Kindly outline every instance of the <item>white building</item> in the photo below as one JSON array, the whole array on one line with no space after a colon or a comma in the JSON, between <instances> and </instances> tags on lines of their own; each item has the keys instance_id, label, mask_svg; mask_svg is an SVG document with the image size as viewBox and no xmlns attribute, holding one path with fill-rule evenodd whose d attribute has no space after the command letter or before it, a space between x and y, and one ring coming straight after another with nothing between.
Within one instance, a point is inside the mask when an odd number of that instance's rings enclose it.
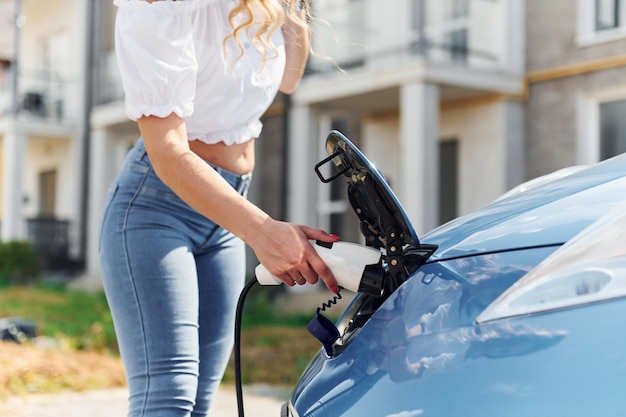
<instances>
[{"instance_id":1,"label":"white building","mask_svg":"<svg viewBox=\"0 0 626 417\"><path fill-rule=\"evenodd\" d=\"M18 51L11 51L13 64L7 68L0 91L0 206L2 222L1 240L23 239L37 235L37 245L48 251L49 262L70 267L80 266L81 248L84 244L84 194L88 129L85 111L90 89L86 88L89 73L84 52L90 39L90 2L77 0L19 1L3 0L0 4L1 10L5 11L1 27L4 40L13 39L14 7L22 10L18 22L21 28ZM19 111L16 116L12 111L13 97L12 79L16 61L19 69L18 90L15 96Z\"/></svg>"}]
</instances>

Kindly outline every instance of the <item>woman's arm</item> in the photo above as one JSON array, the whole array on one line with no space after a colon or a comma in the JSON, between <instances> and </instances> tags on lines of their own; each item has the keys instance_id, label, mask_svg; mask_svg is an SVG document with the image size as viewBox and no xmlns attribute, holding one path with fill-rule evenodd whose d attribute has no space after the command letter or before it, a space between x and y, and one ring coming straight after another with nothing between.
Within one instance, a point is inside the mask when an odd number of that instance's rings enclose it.
<instances>
[{"instance_id":1,"label":"woman's arm","mask_svg":"<svg viewBox=\"0 0 626 417\"><path fill-rule=\"evenodd\" d=\"M146 148L156 172L160 179L188 204L206 217L238 236L252 248L260 261L271 273L290 285L302 276L310 283L316 283L319 275L330 290L336 290L337 283L330 270L307 240L318 239L329 242L337 239L323 231L307 227L274 220L263 211L236 192L212 167L190 150L184 120L176 115L172 114L165 118L151 116L139 118L138 123Z\"/></svg>"},{"instance_id":2,"label":"woman's arm","mask_svg":"<svg viewBox=\"0 0 626 417\"><path fill-rule=\"evenodd\" d=\"M280 91L286 94L292 94L296 89L303 76L310 50L310 35L308 26L306 24L306 12L304 9L298 12L301 19L302 25L292 19L287 12L282 28L283 35L285 39L286 61L285 70L281 84Z\"/></svg>"}]
</instances>

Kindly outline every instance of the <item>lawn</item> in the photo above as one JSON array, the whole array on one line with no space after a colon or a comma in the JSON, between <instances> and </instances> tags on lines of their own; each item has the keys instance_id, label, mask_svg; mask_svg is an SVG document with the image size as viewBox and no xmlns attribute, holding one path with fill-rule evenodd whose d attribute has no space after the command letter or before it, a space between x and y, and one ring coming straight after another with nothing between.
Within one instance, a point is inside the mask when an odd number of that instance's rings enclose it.
<instances>
[{"instance_id":1,"label":"lawn","mask_svg":"<svg viewBox=\"0 0 626 417\"><path fill-rule=\"evenodd\" d=\"M111 316L103 293L71 290L61 287L51 288L39 286L14 286L0 289L0 317L20 317L35 321L39 337L37 343L17 344L8 342L0 343L0 398L21 393L56 392L66 390L106 389L124 385L123 368L119 356ZM286 386L292 386L320 346L319 342L310 335L305 328L315 311L308 314L285 313L277 310L267 298L267 292L253 290L248 297L244 314L241 351L243 382L247 384L259 383ZM232 361L223 380L228 383L233 383L233 367Z\"/></svg>"}]
</instances>

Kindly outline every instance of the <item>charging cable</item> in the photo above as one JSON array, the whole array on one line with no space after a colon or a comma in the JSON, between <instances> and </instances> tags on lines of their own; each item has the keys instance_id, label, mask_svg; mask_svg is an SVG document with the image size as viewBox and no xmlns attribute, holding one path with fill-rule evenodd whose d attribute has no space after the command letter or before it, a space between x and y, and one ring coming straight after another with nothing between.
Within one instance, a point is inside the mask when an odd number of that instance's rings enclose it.
<instances>
[{"instance_id":1,"label":"charging cable","mask_svg":"<svg viewBox=\"0 0 626 417\"><path fill-rule=\"evenodd\" d=\"M235 385L237 402L238 416L244 417L243 390L241 366L241 336L243 312L246 297L255 284L259 284L256 275L253 279L246 283L239 297L236 309L234 346L233 350L234 360ZM339 336L339 332L333 323L320 313L333 305L335 305L342 297L339 292L330 300L317 309L317 313L307 326L308 331L319 340L323 345L328 355L332 358L332 344L336 341Z\"/></svg>"},{"instance_id":2,"label":"charging cable","mask_svg":"<svg viewBox=\"0 0 626 417\"><path fill-rule=\"evenodd\" d=\"M235 383L237 401L238 417L244 417L243 395L241 367L241 333L243 310L245 299L252 288L255 284L259 284L255 276L254 278L247 283L240 294L236 310L235 327L234 354L234 361Z\"/></svg>"}]
</instances>

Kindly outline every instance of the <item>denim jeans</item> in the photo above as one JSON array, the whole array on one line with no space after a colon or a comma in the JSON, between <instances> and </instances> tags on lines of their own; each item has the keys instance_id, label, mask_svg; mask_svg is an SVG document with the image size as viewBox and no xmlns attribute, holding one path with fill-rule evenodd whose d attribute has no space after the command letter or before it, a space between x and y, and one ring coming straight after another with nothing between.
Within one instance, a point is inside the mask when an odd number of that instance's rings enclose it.
<instances>
[{"instance_id":1,"label":"denim jeans","mask_svg":"<svg viewBox=\"0 0 626 417\"><path fill-rule=\"evenodd\" d=\"M157 177L146 153L143 142L140 138L128 155L122 169L109 189L102 218L99 250L104 288L112 314L129 390L129 416L136 417L206 416L232 352L234 321L237 300L244 283L245 267L245 249L242 241L188 206ZM216 168L225 179L245 197L251 176L241 176Z\"/></svg>"}]
</instances>

